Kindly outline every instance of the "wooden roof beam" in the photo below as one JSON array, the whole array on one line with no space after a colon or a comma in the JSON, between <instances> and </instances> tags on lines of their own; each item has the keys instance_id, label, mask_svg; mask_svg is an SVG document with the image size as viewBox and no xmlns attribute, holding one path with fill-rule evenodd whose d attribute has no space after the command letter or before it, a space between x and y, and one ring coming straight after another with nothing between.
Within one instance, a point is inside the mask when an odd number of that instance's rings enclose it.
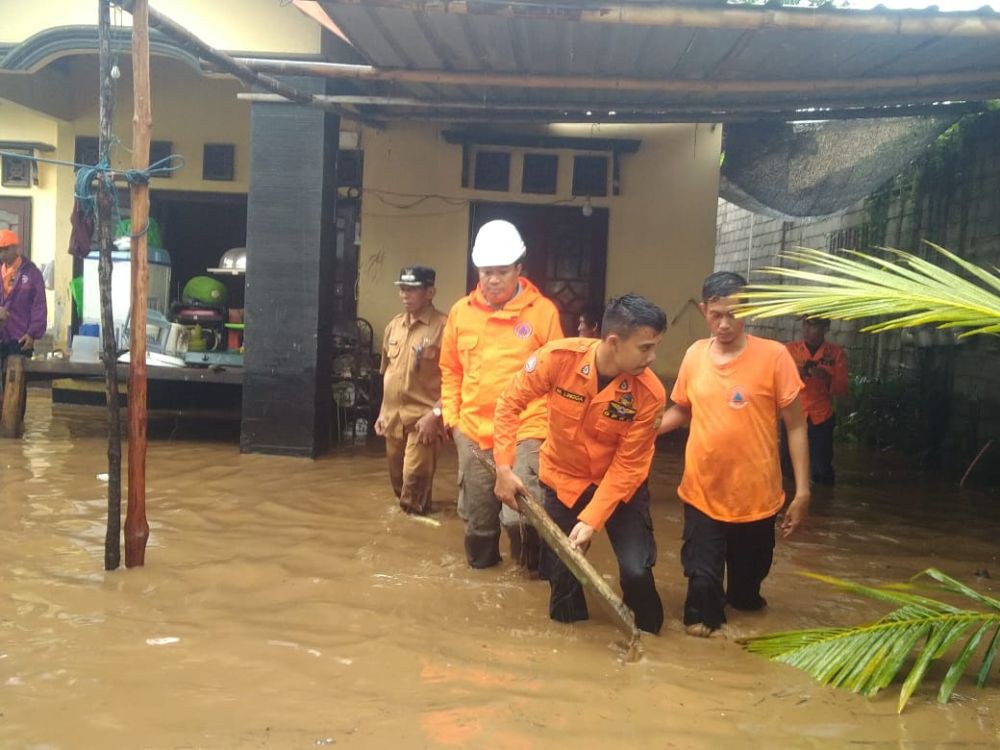
<instances>
[{"instance_id":1,"label":"wooden roof beam","mask_svg":"<svg viewBox=\"0 0 1000 750\"><path fill-rule=\"evenodd\" d=\"M195 35L158 11L150 7L148 11L148 24L176 41L178 45L221 70L234 76L248 85L255 86L269 90L292 102L331 108L334 113L346 119L361 120L375 127L381 127L381 124L337 105L324 105L317 101L314 95L300 91L270 76L254 70L227 54L209 46ZM135 7L135 0L112 0L116 4L131 14Z\"/></svg>"},{"instance_id":2,"label":"wooden roof beam","mask_svg":"<svg viewBox=\"0 0 1000 750\"><path fill-rule=\"evenodd\" d=\"M735 7L731 6L707 7L645 3L611 2L584 5L576 2L516 2L474 2L470 0L321 0L327 7L359 5L424 13L431 13L587 23L675 28L760 30L771 29L833 32L898 36L934 36L977 37L1000 36L1000 15L991 12L931 13L924 11L893 12L882 10L821 10L809 8Z\"/></svg>"}]
</instances>

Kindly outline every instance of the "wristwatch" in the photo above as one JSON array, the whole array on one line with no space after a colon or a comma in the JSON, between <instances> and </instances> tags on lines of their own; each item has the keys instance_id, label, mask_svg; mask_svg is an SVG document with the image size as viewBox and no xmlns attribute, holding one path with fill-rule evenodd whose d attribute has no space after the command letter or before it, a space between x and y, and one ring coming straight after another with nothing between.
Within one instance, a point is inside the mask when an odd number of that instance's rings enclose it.
<instances>
[{"instance_id":1,"label":"wristwatch","mask_svg":"<svg viewBox=\"0 0 1000 750\"><path fill-rule=\"evenodd\" d=\"M434 416L440 418L442 415L442 410L439 406L434 406L431 411Z\"/></svg>"}]
</instances>

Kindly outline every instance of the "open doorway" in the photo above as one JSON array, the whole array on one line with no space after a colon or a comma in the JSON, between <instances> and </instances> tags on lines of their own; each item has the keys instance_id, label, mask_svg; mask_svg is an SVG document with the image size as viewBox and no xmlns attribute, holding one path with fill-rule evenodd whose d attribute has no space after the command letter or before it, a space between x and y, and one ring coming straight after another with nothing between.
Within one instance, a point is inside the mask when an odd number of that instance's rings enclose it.
<instances>
[{"instance_id":1,"label":"open doorway","mask_svg":"<svg viewBox=\"0 0 1000 750\"><path fill-rule=\"evenodd\" d=\"M608 229L608 209L595 207L590 216L585 216L579 207L563 206L541 206L506 203L475 202L471 204L470 231L470 246L479 228L488 221L502 218L511 222L519 229L527 249L524 273L558 307L563 330L566 335L576 335L578 317L588 306L604 304ZM468 266L469 289L473 288L479 279L470 259Z\"/></svg>"},{"instance_id":2,"label":"open doorway","mask_svg":"<svg viewBox=\"0 0 1000 750\"><path fill-rule=\"evenodd\" d=\"M200 192L155 190L151 192L150 212L160 226L163 244L171 258L171 300L177 300L184 286L192 277L206 274L206 269L218 266L222 253L232 248L245 246L246 236L247 194L205 193ZM244 275L221 275L214 277L227 286L230 307L243 307L244 293Z\"/></svg>"}]
</instances>

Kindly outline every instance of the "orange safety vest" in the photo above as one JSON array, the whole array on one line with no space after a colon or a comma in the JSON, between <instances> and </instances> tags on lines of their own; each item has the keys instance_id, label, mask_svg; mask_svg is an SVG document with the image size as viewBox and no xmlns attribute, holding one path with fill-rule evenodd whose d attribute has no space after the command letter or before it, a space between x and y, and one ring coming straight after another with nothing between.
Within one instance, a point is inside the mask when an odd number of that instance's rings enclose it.
<instances>
[{"instance_id":1,"label":"orange safety vest","mask_svg":"<svg viewBox=\"0 0 1000 750\"><path fill-rule=\"evenodd\" d=\"M842 347L825 341L817 350L815 354L810 353L805 341L798 341L785 344L801 374L808 361L814 362L813 367L818 367L830 374L830 380L826 381L814 376L807 375L802 378L805 388L802 394L802 405L805 416L814 425L824 422L833 416L832 398L846 395L848 390L848 374L847 361Z\"/></svg>"},{"instance_id":2,"label":"orange safety vest","mask_svg":"<svg viewBox=\"0 0 1000 750\"><path fill-rule=\"evenodd\" d=\"M521 291L501 309L493 309L486 301L478 287L451 307L442 340L440 360L443 419L446 425L459 428L463 434L485 450L493 446L493 419L497 398L532 353L550 340L563 337L558 310L529 280L520 277ZM546 422L544 400L539 399L527 405L521 417L518 439L546 439Z\"/></svg>"},{"instance_id":3,"label":"orange safety vest","mask_svg":"<svg viewBox=\"0 0 1000 750\"><path fill-rule=\"evenodd\" d=\"M595 358L599 340L587 338L569 338L549 343L529 358L522 369L498 400L495 418L494 456L498 465L513 466L516 446L515 437L519 414L524 405L540 397L546 398L548 407L548 436L540 451L539 479L557 492L558 499L571 508L590 485L598 485L593 498L577 519L600 531L620 502L628 502L648 476L655 448L656 430L665 405L665 390L656 375L648 368L636 377L625 372L616 376L598 393L598 375Z\"/></svg>"}]
</instances>

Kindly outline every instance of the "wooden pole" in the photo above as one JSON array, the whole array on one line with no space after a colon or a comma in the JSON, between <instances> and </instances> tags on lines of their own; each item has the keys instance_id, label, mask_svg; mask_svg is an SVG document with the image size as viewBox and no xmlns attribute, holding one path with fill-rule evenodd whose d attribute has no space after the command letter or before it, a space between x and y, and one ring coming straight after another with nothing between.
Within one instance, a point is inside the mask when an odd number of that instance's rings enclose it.
<instances>
[{"instance_id":1,"label":"wooden pole","mask_svg":"<svg viewBox=\"0 0 1000 750\"><path fill-rule=\"evenodd\" d=\"M2 406L0 406L0 437L11 438L19 438L23 435L24 413L26 405L26 379L24 370L26 357L22 355L9 355L6 360L5 370L3 374L4 380L2 391Z\"/></svg>"},{"instance_id":2,"label":"wooden pole","mask_svg":"<svg viewBox=\"0 0 1000 750\"><path fill-rule=\"evenodd\" d=\"M118 377L116 362L117 358L111 284L112 272L112 199L107 181L103 178L98 180L97 195L97 228L99 251L99 276L102 346L105 377L105 389L108 418L108 504L104 562L106 570L116 570L120 564L121 508L121 431ZM112 137L113 102L111 68L110 31L110 0L99 0L99 95L100 99L99 132L99 155L104 156L109 153Z\"/></svg>"},{"instance_id":3,"label":"wooden pole","mask_svg":"<svg viewBox=\"0 0 1000 750\"><path fill-rule=\"evenodd\" d=\"M923 96L925 89L935 89L944 94L958 86L974 86L983 88L981 99L1000 94L1000 70L992 70L939 74L843 79L703 80L610 77L561 75L535 75L486 72L457 72L437 70L381 69L373 66L311 61L236 58L256 71L290 75L311 75L340 79L456 86L503 87L538 89L582 89L600 91L623 91L698 96L779 94L792 97L822 94L856 95L866 92L912 92L914 96ZM724 106L716 101L711 101L712 106Z\"/></svg>"},{"instance_id":4,"label":"wooden pole","mask_svg":"<svg viewBox=\"0 0 1000 750\"><path fill-rule=\"evenodd\" d=\"M552 21L673 28L757 30L774 29L902 36L988 37L1000 35L1000 20L994 15L984 15L979 12L937 14L933 13L854 10L817 10L813 8L772 8L708 7L662 3L610 2L589 4L585 6L539 2L473 2L469 0L326 0L325 5L363 6L426 13L446 13L456 15L492 16L510 20Z\"/></svg>"},{"instance_id":5,"label":"wooden pole","mask_svg":"<svg viewBox=\"0 0 1000 750\"><path fill-rule=\"evenodd\" d=\"M609 115L610 105L589 106L578 103L534 104L493 100L486 102L446 100L438 101L400 97L321 95L316 97L321 104L329 99L342 103L417 110L399 114L399 119L414 120L477 122L598 122L606 124L625 123L730 122L785 119L801 120L812 116L823 119L861 119L929 116L957 116L983 110L985 106L966 103L933 105L914 102L889 103L882 101L859 103L859 109L832 108L822 104L809 113L792 104L781 107L739 106L715 108L668 104L618 105L613 115ZM236 98L250 102L295 104L276 94L239 92Z\"/></svg>"},{"instance_id":6,"label":"wooden pole","mask_svg":"<svg viewBox=\"0 0 1000 750\"><path fill-rule=\"evenodd\" d=\"M128 503L125 527L125 567L143 566L149 529L145 513L145 477L147 442L147 391L146 330L148 299L148 252L149 188L147 182L134 182L130 184L131 207L131 268L130 355L128 405ZM136 0L133 7L132 46L133 92L134 102L132 167L136 170L148 170L152 120L150 98L148 0Z\"/></svg>"}]
</instances>

